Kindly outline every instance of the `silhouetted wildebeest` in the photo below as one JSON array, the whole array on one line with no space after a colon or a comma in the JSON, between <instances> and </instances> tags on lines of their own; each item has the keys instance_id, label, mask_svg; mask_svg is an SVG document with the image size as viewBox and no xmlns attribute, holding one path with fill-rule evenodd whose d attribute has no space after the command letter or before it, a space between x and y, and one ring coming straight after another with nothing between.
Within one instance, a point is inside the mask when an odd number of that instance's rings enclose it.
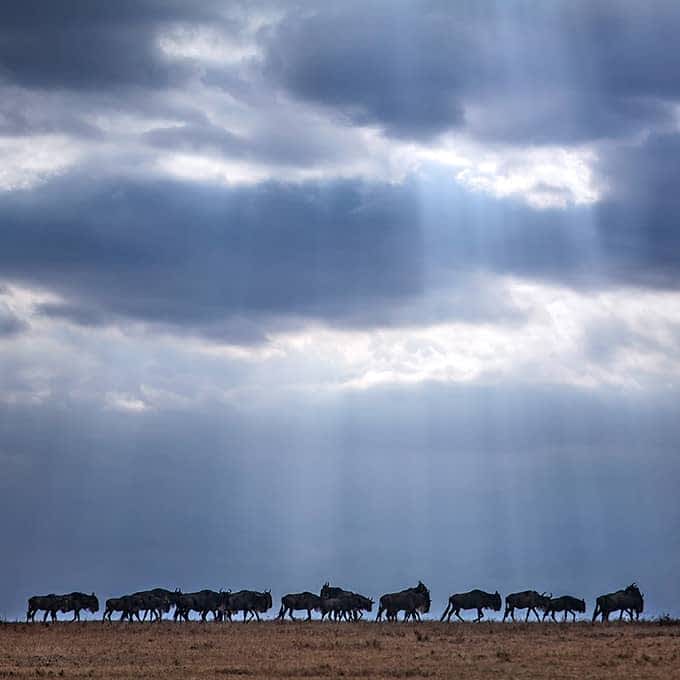
<instances>
[{"instance_id":1,"label":"silhouetted wildebeest","mask_svg":"<svg viewBox=\"0 0 680 680\"><path fill-rule=\"evenodd\" d=\"M312 611L320 611L321 597L308 591L300 593L288 594L282 597L281 601L282 603L277 619L283 620L287 612L289 617L292 621L296 620L293 615L293 611L307 611L307 621L311 621L311 615Z\"/></svg>"},{"instance_id":2,"label":"silhouetted wildebeest","mask_svg":"<svg viewBox=\"0 0 680 680\"><path fill-rule=\"evenodd\" d=\"M509 613L513 622L515 621L514 612L515 609L527 609L527 613L524 621L528 621L530 612L533 612L540 622L540 618L537 609L545 610L550 600L551 595L541 594L535 591L531 590L511 594L506 597L506 606L503 619L505 621Z\"/></svg>"},{"instance_id":3,"label":"silhouetted wildebeest","mask_svg":"<svg viewBox=\"0 0 680 680\"><path fill-rule=\"evenodd\" d=\"M555 612L564 612L563 621L567 621L567 615L571 613L574 622L576 618L575 612L585 613L586 609L586 604L584 600L569 596L564 596L556 598L551 598L544 610L543 621L550 614L553 621L556 621Z\"/></svg>"},{"instance_id":4,"label":"silhouetted wildebeest","mask_svg":"<svg viewBox=\"0 0 680 680\"><path fill-rule=\"evenodd\" d=\"M242 610L244 623L250 620L254 617L260 622L260 613L264 613L272 607L271 591L267 590L263 592L255 591L243 590L233 593L225 594L224 602L222 606L222 612L230 621L233 614ZM250 617L246 619L248 613Z\"/></svg>"},{"instance_id":5,"label":"silhouetted wildebeest","mask_svg":"<svg viewBox=\"0 0 680 680\"><path fill-rule=\"evenodd\" d=\"M73 592L64 596L67 600L67 608L60 611L74 611L73 621L80 621L80 614L81 610L88 610L93 614L99 612L99 603L95 594L91 593L90 595L80 592Z\"/></svg>"},{"instance_id":6,"label":"silhouetted wildebeest","mask_svg":"<svg viewBox=\"0 0 680 680\"><path fill-rule=\"evenodd\" d=\"M80 621L80 612L84 609L88 610L92 613L96 613L99 609L99 603L97 598L93 592L91 595L79 592L73 592L68 594L62 595L51 594L44 596L34 596L28 599L27 621L34 621L35 613L40 610L44 610L43 622L45 622L49 613L52 621L58 620L57 612L66 613L72 611L74 614L72 621Z\"/></svg>"},{"instance_id":7,"label":"silhouetted wildebeest","mask_svg":"<svg viewBox=\"0 0 680 680\"><path fill-rule=\"evenodd\" d=\"M132 621L135 615L139 620L139 613L142 602L141 598L135 596L127 595L116 598L110 598L106 600L102 621L107 621L111 622L111 617L113 613L117 612L121 613L120 621L127 620Z\"/></svg>"},{"instance_id":8,"label":"silhouetted wildebeest","mask_svg":"<svg viewBox=\"0 0 680 680\"><path fill-rule=\"evenodd\" d=\"M465 610L476 609L478 615L474 622L480 621L484 617L483 609L489 609L496 611L500 611L502 605L501 596L497 591L493 594L477 589L461 594L454 594L449 597L448 604L440 620L441 621L450 621L451 615L455 614L460 621L465 621L460 615L460 610Z\"/></svg>"},{"instance_id":9,"label":"silhouetted wildebeest","mask_svg":"<svg viewBox=\"0 0 680 680\"><path fill-rule=\"evenodd\" d=\"M175 599L176 601L175 610L173 617L175 621L179 618L180 620L189 621L189 615L193 611L199 614L201 622L206 622L208 613L212 613L215 620L221 619L226 599L228 594L222 591L218 592L209 589L206 589L191 593L177 593Z\"/></svg>"},{"instance_id":10,"label":"silhouetted wildebeest","mask_svg":"<svg viewBox=\"0 0 680 680\"><path fill-rule=\"evenodd\" d=\"M140 609L143 613L143 620L146 620L147 614L151 614L152 620L154 617L158 620L162 619L162 614L168 612L172 606L176 606L178 597L182 592L178 589L172 591L162 588L156 588L137 592L132 594L133 597L139 597L143 599L145 605Z\"/></svg>"},{"instance_id":11,"label":"silhouetted wildebeest","mask_svg":"<svg viewBox=\"0 0 680 680\"><path fill-rule=\"evenodd\" d=\"M35 620L35 614L39 611L44 611L43 622L45 622L49 614L52 621L57 621L57 611L64 612L67 605L63 596L52 593L44 596L33 596L28 599L27 618L27 622Z\"/></svg>"},{"instance_id":12,"label":"silhouetted wildebeest","mask_svg":"<svg viewBox=\"0 0 680 680\"><path fill-rule=\"evenodd\" d=\"M637 584L633 583L623 590L618 591L599 596L596 600L596 606L593 613L592 621L594 622L599 614L603 622L609 620L609 615L615 611L620 611L619 621L622 619L624 612L628 612L630 619L633 620L633 613L637 621L644 608L644 601L643 596L638 587Z\"/></svg>"},{"instance_id":13,"label":"silhouetted wildebeest","mask_svg":"<svg viewBox=\"0 0 680 680\"><path fill-rule=\"evenodd\" d=\"M417 587L406 589L396 593L389 593L381 596L376 621L382 620L382 614L385 613L388 621L396 621L400 610L405 612L404 621L411 617L420 621L420 613L428 613L431 603L429 589L419 580Z\"/></svg>"},{"instance_id":14,"label":"silhouetted wildebeest","mask_svg":"<svg viewBox=\"0 0 680 680\"><path fill-rule=\"evenodd\" d=\"M322 617L322 621L326 614L333 613L335 619L352 618L356 621L363 616L363 611L372 611L373 600L360 594L337 587L331 587L327 581L320 591L321 600L333 600L333 602L324 607L321 607Z\"/></svg>"}]
</instances>

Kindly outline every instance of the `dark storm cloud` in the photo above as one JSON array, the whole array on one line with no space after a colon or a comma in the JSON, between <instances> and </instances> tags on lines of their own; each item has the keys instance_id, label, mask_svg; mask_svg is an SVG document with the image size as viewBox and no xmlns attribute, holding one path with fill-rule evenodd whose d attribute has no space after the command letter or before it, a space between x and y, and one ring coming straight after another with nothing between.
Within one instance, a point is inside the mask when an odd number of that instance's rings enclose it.
<instances>
[{"instance_id":1,"label":"dark storm cloud","mask_svg":"<svg viewBox=\"0 0 680 680\"><path fill-rule=\"evenodd\" d=\"M0 341L4 338L12 337L28 329L28 324L17 316L4 304L0 301ZM0 293L2 293L2 287L0 287Z\"/></svg>"},{"instance_id":2,"label":"dark storm cloud","mask_svg":"<svg viewBox=\"0 0 680 680\"><path fill-rule=\"evenodd\" d=\"M361 183L349 182L296 186L270 184L240 189L212 188L161 181L90 183L84 177L70 177L32 192L4 195L0 209L4 226L0 264L4 277L41 285L66 295L68 307L49 305L42 312L74 319L94 319L92 310L150 321L198 326L238 315L299 315L335 319L347 318L357 308L376 309L422 292L422 239L412 193L386 185L363 187Z\"/></svg>"},{"instance_id":3,"label":"dark storm cloud","mask_svg":"<svg viewBox=\"0 0 680 680\"><path fill-rule=\"evenodd\" d=\"M631 134L644 125L672 121L670 102L680 94L676 76L680 63L675 44L676 28L680 22L680 8L668 2L645 6L635 3L515 3L510 7L487 2L463 4L429 2L386 4L373 2L293 11L279 26L269 46L267 69L274 82L284 84L294 95L326 106L358 124L377 124L392 136L426 138L450 130L465 130L478 137L490 137L513 142L560 143Z\"/></svg>"},{"instance_id":4,"label":"dark storm cloud","mask_svg":"<svg viewBox=\"0 0 680 680\"><path fill-rule=\"evenodd\" d=\"M510 274L588 289L628 284L675 288L679 285L680 251L675 225L680 217L680 206L672 186L674 159L680 145L677 136L667 136L610 156L620 180L602 206L536 211L514 200L500 200L458 188L445 173L393 185L354 181L262 185L234 188L164 181L92 180L78 173L62 177L29 192L6 193L1 199L0 265L4 278L60 292L65 302L42 305L37 312L87 325L137 319L246 342L261 340L270 328L283 328L310 318L349 327L423 323L452 319L508 321L522 317L510 301L492 296L478 274Z\"/></svg>"},{"instance_id":5,"label":"dark storm cloud","mask_svg":"<svg viewBox=\"0 0 680 680\"><path fill-rule=\"evenodd\" d=\"M0 10L0 76L14 83L39 88L108 89L134 85L150 88L166 87L184 80L188 72L186 67L168 62L157 46L157 30L180 21L199 23L216 19L212 3L201 3L193 7L181 2L158 2L154 0L135 2L128 0L112 3L94 3L83 0L65 3L46 3L35 0L2 3Z\"/></svg>"},{"instance_id":6,"label":"dark storm cloud","mask_svg":"<svg viewBox=\"0 0 680 680\"><path fill-rule=\"evenodd\" d=\"M643 285L655 286L678 285L680 269L680 232L677 227L680 220L680 198L675 181L680 153L680 134L653 134L640 145L613 149L603 157L603 176L613 178L610 195L596 207L599 235L602 251L609 254L610 275Z\"/></svg>"}]
</instances>

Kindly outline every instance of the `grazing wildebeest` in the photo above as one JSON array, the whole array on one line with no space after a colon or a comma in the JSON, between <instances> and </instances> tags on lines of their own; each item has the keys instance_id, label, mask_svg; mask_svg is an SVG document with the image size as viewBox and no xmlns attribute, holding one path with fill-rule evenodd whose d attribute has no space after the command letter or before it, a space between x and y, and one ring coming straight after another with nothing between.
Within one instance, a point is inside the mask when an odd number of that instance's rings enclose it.
<instances>
[{"instance_id":1,"label":"grazing wildebeest","mask_svg":"<svg viewBox=\"0 0 680 680\"><path fill-rule=\"evenodd\" d=\"M373 600L360 594L337 587L331 587L327 581L320 591L321 600L334 600L331 604L321 609L322 613L322 621L326 613L333 613L335 619L342 618L352 618L356 621L363 615L362 611L372 611Z\"/></svg>"},{"instance_id":2,"label":"grazing wildebeest","mask_svg":"<svg viewBox=\"0 0 680 680\"><path fill-rule=\"evenodd\" d=\"M429 589L419 580L417 587L406 589L396 593L389 593L381 596L376 621L382 620L382 614L385 613L388 620L396 622L399 611L405 611L404 621L411 617L420 621L420 613L428 613L431 603Z\"/></svg>"},{"instance_id":3,"label":"grazing wildebeest","mask_svg":"<svg viewBox=\"0 0 680 680\"><path fill-rule=\"evenodd\" d=\"M555 612L564 612L563 621L567 621L567 615L571 613L574 622L576 618L575 612L585 613L586 609L586 604L584 600L569 596L564 596L556 598L551 598L544 610L543 621L550 614L553 621L556 621Z\"/></svg>"},{"instance_id":4,"label":"grazing wildebeest","mask_svg":"<svg viewBox=\"0 0 680 680\"><path fill-rule=\"evenodd\" d=\"M230 621L233 614L242 611L244 623L250 620L254 617L259 621L261 620L259 614L268 611L272 606L271 591L267 590L263 592L255 591L243 590L233 593L227 593L222 606L222 610ZM246 619L248 613L250 617Z\"/></svg>"},{"instance_id":5,"label":"grazing wildebeest","mask_svg":"<svg viewBox=\"0 0 680 680\"><path fill-rule=\"evenodd\" d=\"M308 591L300 593L288 594L282 597L282 604L277 619L283 620L287 612L289 617L292 621L296 620L293 615L293 611L307 611L307 621L311 620L312 611L320 611L321 597Z\"/></svg>"},{"instance_id":6,"label":"grazing wildebeest","mask_svg":"<svg viewBox=\"0 0 680 680\"><path fill-rule=\"evenodd\" d=\"M111 617L114 612L121 612L121 616L119 620L122 621L126 619L131 622L136 615L139 620L139 613L142 602L141 598L135 596L128 595L116 598L110 598L106 600L102 621L107 621L111 622Z\"/></svg>"},{"instance_id":7,"label":"grazing wildebeest","mask_svg":"<svg viewBox=\"0 0 680 680\"><path fill-rule=\"evenodd\" d=\"M620 611L619 621L622 619L624 612L628 612L630 618L632 621L634 612L637 620L644 609L644 601L643 596L638 587L637 584L633 583L623 590L618 591L599 596L596 600L596 606L593 613L592 621L594 622L599 614L603 622L608 621L611 613L615 611Z\"/></svg>"},{"instance_id":8,"label":"grazing wildebeest","mask_svg":"<svg viewBox=\"0 0 680 680\"><path fill-rule=\"evenodd\" d=\"M493 594L477 589L461 594L454 594L449 597L448 604L440 620L441 621L450 621L451 615L455 614L460 621L465 621L460 615L460 610L464 610L477 609L477 615L475 622L479 622L484 616L483 609L489 609L496 611L500 611L502 605L501 596L497 591Z\"/></svg>"},{"instance_id":9,"label":"grazing wildebeest","mask_svg":"<svg viewBox=\"0 0 680 680\"><path fill-rule=\"evenodd\" d=\"M505 621L509 613L513 622L515 621L514 612L515 609L527 609L525 620L526 623L532 610L539 622L540 618L537 609L545 610L552 595L541 594L532 590L511 594L506 597L506 606L503 619Z\"/></svg>"}]
</instances>

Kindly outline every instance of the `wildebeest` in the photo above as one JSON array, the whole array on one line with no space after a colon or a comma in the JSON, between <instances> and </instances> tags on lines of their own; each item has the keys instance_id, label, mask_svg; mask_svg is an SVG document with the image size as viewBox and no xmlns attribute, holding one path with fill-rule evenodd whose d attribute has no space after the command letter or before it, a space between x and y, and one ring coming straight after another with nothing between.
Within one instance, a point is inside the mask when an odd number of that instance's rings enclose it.
<instances>
[{"instance_id":1,"label":"wildebeest","mask_svg":"<svg viewBox=\"0 0 680 680\"><path fill-rule=\"evenodd\" d=\"M599 596L596 600L596 606L593 613L592 622L596 620L597 616L601 616L603 622L609 620L609 615L615 611L620 611L619 621L622 619L624 612L628 611L631 621L634 613L637 620L644 609L644 601L643 596L635 582L623 590L618 591Z\"/></svg>"},{"instance_id":2,"label":"wildebeest","mask_svg":"<svg viewBox=\"0 0 680 680\"><path fill-rule=\"evenodd\" d=\"M320 610L322 614L322 621L326 614L332 614L336 620L344 618L351 618L356 621L362 616L362 611L372 611L373 600L360 594L337 587L331 587L327 581L320 591L320 595L322 603Z\"/></svg>"},{"instance_id":3,"label":"wildebeest","mask_svg":"<svg viewBox=\"0 0 680 680\"><path fill-rule=\"evenodd\" d=\"M28 599L27 618L27 622L35 620L35 614L39 611L44 611L43 622L45 622L49 614L52 621L57 621L57 611L65 612L67 604L65 600L65 596L57 595L52 593L44 596L33 596Z\"/></svg>"},{"instance_id":4,"label":"wildebeest","mask_svg":"<svg viewBox=\"0 0 680 680\"><path fill-rule=\"evenodd\" d=\"M27 621L34 621L35 615L40 610L44 610L43 622L45 622L49 613L52 621L58 620L57 612L66 613L72 611L74 614L72 621L80 621L80 612L84 609L88 610L92 613L96 613L99 609L99 603L97 598L93 592L91 595L79 592L72 592L72 593L61 595L51 594L44 596L34 596L28 599Z\"/></svg>"},{"instance_id":5,"label":"wildebeest","mask_svg":"<svg viewBox=\"0 0 680 680\"><path fill-rule=\"evenodd\" d=\"M311 592L306 591L301 593L288 594L282 597L280 611L276 619L283 620L287 612L289 617L292 621L296 620L293 615L293 611L298 611L307 610L307 621L311 621L311 615L312 611L320 611L321 597Z\"/></svg>"},{"instance_id":6,"label":"wildebeest","mask_svg":"<svg viewBox=\"0 0 680 680\"><path fill-rule=\"evenodd\" d=\"M242 611L244 623L250 620L254 617L260 622L259 614L268 611L272 606L271 592L268 589L263 592L244 590L233 593L228 593L222 606L222 611L230 621L233 614ZM250 618L246 618L247 614L250 614Z\"/></svg>"},{"instance_id":7,"label":"wildebeest","mask_svg":"<svg viewBox=\"0 0 680 680\"><path fill-rule=\"evenodd\" d=\"M576 612L585 613L586 609L586 604L584 600L569 596L564 596L556 598L551 598L544 610L543 621L550 614L553 621L556 621L555 612L564 612L563 621L567 621L567 615L571 614L574 622L576 619Z\"/></svg>"},{"instance_id":8,"label":"wildebeest","mask_svg":"<svg viewBox=\"0 0 680 680\"><path fill-rule=\"evenodd\" d=\"M398 612L405 611L404 621L411 617L420 621L420 613L428 613L431 603L429 589L419 580L417 587L406 589L396 593L389 593L381 596L376 621L382 620L382 614L385 613L388 620L397 620Z\"/></svg>"},{"instance_id":9,"label":"wildebeest","mask_svg":"<svg viewBox=\"0 0 680 680\"><path fill-rule=\"evenodd\" d=\"M182 592L178 589L172 591L162 588L154 588L149 590L133 593L132 596L142 598L143 604L140 611L143 611L143 620L146 620L147 614L150 614L152 619L155 617L158 620L162 619L162 614L169 612L171 606L177 606L178 596Z\"/></svg>"},{"instance_id":10,"label":"wildebeest","mask_svg":"<svg viewBox=\"0 0 680 680\"><path fill-rule=\"evenodd\" d=\"M496 611L500 611L502 605L501 596L497 591L493 594L477 589L461 594L454 594L449 597L448 604L440 620L441 621L450 621L451 615L455 614L460 621L465 621L460 615L460 609L465 610L476 609L478 615L474 622L480 621L484 617L483 609L489 609Z\"/></svg>"},{"instance_id":11,"label":"wildebeest","mask_svg":"<svg viewBox=\"0 0 680 680\"><path fill-rule=\"evenodd\" d=\"M179 618L180 620L189 621L189 616L192 611L199 613L201 622L206 622L208 613L212 613L215 620L221 618L225 603L228 593L222 592L217 592L209 589L206 589L191 593L178 593L176 596L176 602L175 611L173 617L175 621Z\"/></svg>"},{"instance_id":12,"label":"wildebeest","mask_svg":"<svg viewBox=\"0 0 680 680\"><path fill-rule=\"evenodd\" d=\"M540 622L540 618L537 609L545 610L550 600L551 595L541 594L532 590L511 594L506 597L506 606L503 619L505 621L509 613L513 622L515 621L514 612L515 609L527 609L527 613L524 621L528 621L529 615L532 611Z\"/></svg>"},{"instance_id":13,"label":"wildebeest","mask_svg":"<svg viewBox=\"0 0 680 680\"><path fill-rule=\"evenodd\" d=\"M139 619L139 613L141 605L141 599L135 596L127 595L116 598L110 598L106 600L102 621L107 621L111 622L111 617L113 613L117 612L121 613L120 621L127 619L132 622L134 615Z\"/></svg>"},{"instance_id":14,"label":"wildebeest","mask_svg":"<svg viewBox=\"0 0 680 680\"><path fill-rule=\"evenodd\" d=\"M80 621L80 612L84 609L89 611L94 614L99 611L99 603L95 594L91 593L90 595L80 592L73 592L63 596L67 601L67 609L62 608L61 611L74 611L73 621Z\"/></svg>"}]
</instances>

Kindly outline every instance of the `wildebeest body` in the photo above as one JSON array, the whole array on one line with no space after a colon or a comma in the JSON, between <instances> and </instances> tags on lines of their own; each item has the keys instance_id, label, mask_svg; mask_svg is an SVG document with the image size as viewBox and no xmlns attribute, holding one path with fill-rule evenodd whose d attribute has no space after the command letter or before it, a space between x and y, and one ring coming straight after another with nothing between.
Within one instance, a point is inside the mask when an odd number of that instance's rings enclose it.
<instances>
[{"instance_id":1,"label":"wildebeest body","mask_svg":"<svg viewBox=\"0 0 680 680\"><path fill-rule=\"evenodd\" d=\"M506 606L503 619L504 622L509 614L515 622L514 609L527 609L525 621L528 621L529 615L532 611L540 622L540 618L537 609L545 610L550 600L550 596L531 590L511 594L506 597Z\"/></svg>"},{"instance_id":2,"label":"wildebeest body","mask_svg":"<svg viewBox=\"0 0 680 680\"><path fill-rule=\"evenodd\" d=\"M626 611L632 621L634 612L637 620L644 609L644 601L643 596L638 587L634 582L625 589L599 596L596 600L596 606L594 610L592 620L595 621L598 615L603 622L609 620L609 615L615 611L620 611L620 621Z\"/></svg>"},{"instance_id":3,"label":"wildebeest body","mask_svg":"<svg viewBox=\"0 0 680 680\"><path fill-rule=\"evenodd\" d=\"M418 584L415 588L411 588L395 593L389 593L382 596L379 601L379 606L376 620L382 620L382 614L385 613L388 620L396 620L400 610L405 612L404 621L411 617L420 620L419 614L428 612L431 604L429 590L420 580Z\"/></svg>"},{"instance_id":4,"label":"wildebeest body","mask_svg":"<svg viewBox=\"0 0 680 680\"><path fill-rule=\"evenodd\" d=\"M229 620L234 613L243 612L243 621L246 622L254 617L260 622L259 614L268 611L272 606L272 600L270 591L261 592L257 591L242 590L234 593L226 594L225 600L222 606L222 610ZM250 614L249 619L245 618Z\"/></svg>"},{"instance_id":5,"label":"wildebeest body","mask_svg":"<svg viewBox=\"0 0 680 680\"><path fill-rule=\"evenodd\" d=\"M460 610L465 610L476 609L478 615L475 621L479 621L484 617L483 609L489 609L496 611L500 611L502 604L501 597L497 590L494 594L477 589L468 592L459 594L454 594L449 597L448 604L440 620L445 620L450 621L451 615L455 614L460 621L464 621L460 614Z\"/></svg>"},{"instance_id":6,"label":"wildebeest body","mask_svg":"<svg viewBox=\"0 0 680 680\"><path fill-rule=\"evenodd\" d=\"M294 621L293 611L298 611L307 610L307 621L311 620L311 615L312 611L320 611L321 597L308 591L300 593L288 594L282 597L282 604L277 618L283 620L287 612L290 619Z\"/></svg>"},{"instance_id":7,"label":"wildebeest body","mask_svg":"<svg viewBox=\"0 0 680 680\"><path fill-rule=\"evenodd\" d=\"M546 608L544 609L543 620L550 614L551 618L556 621L555 612L564 612L563 621L566 621L568 614L571 614L574 622L576 619L576 612L583 613L586 611L586 605L584 600L569 596L564 596L556 598L551 598Z\"/></svg>"}]
</instances>

